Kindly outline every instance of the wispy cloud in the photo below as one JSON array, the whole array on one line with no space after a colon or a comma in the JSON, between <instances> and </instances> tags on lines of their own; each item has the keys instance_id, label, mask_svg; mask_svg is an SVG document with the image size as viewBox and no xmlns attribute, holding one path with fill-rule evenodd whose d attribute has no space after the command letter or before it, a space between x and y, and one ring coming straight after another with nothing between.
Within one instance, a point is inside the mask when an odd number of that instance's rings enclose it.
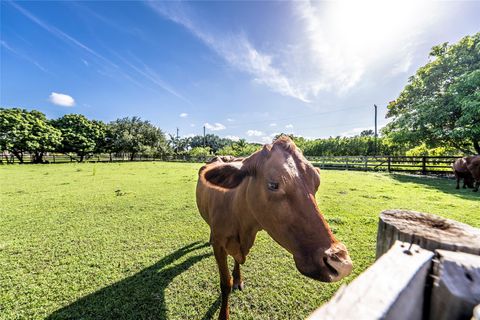
<instances>
[{"instance_id":1,"label":"wispy cloud","mask_svg":"<svg viewBox=\"0 0 480 320\"><path fill-rule=\"evenodd\" d=\"M288 124L284 127L287 129L293 129L294 126L292 124Z\"/></svg>"},{"instance_id":2,"label":"wispy cloud","mask_svg":"<svg viewBox=\"0 0 480 320\"><path fill-rule=\"evenodd\" d=\"M179 116L182 118L184 118L188 117L188 113L181 113Z\"/></svg>"},{"instance_id":3,"label":"wispy cloud","mask_svg":"<svg viewBox=\"0 0 480 320\"><path fill-rule=\"evenodd\" d=\"M146 86L144 86L121 69L116 63L70 35L55 27L43 21L18 4L13 2L9 2L11 5L26 17L54 36L71 45L73 45L84 50L95 57L99 59L119 73L126 79L143 88ZM133 69L138 73L164 90L177 97L189 103L191 102L177 92L171 86L161 79L157 73L147 66L145 66L141 69L128 61L117 54L117 57L121 59L126 65ZM104 70L100 70L100 73L107 76L111 76L111 73ZM83 63L88 66L88 62L82 58Z\"/></svg>"},{"instance_id":4,"label":"wispy cloud","mask_svg":"<svg viewBox=\"0 0 480 320\"><path fill-rule=\"evenodd\" d=\"M75 101L73 97L67 94L52 92L49 97L49 101L54 104L57 105L67 107L72 107L75 105Z\"/></svg>"},{"instance_id":5,"label":"wispy cloud","mask_svg":"<svg viewBox=\"0 0 480 320\"><path fill-rule=\"evenodd\" d=\"M208 123L203 124L205 125L206 129L213 131L218 131L227 129L226 128L226 126L220 123L216 123L212 124Z\"/></svg>"},{"instance_id":6,"label":"wispy cloud","mask_svg":"<svg viewBox=\"0 0 480 320\"><path fill-rule=\"evenodd\" d=\"M197 21L192 16L187 7L176 3L172 5L160 2L147 2L150 7L163 17L183 26L226 61L234 67L253 76L253 80L258 83L265 85L275 92L307 102L308 100L303 93L294 83L277 68L273 64L272 57L257 50L247 38L245 34L214 34L208 31Z\"/></svg>"},{"instance_id":7,"label":"wispy cloud","mask_svg":"<svg viewBox=\"0 0 480 320\"><path fill-rule=\"evenodd\" d=\"M412 64L418 30L427 23L422 16L426 5L412 1L403 2L399 1L385 3L380 1L345 1L333 2L297 1L291 3L293 15L292 26L297 28L298 37L287 44L269 45L271 53L263 52L254 46L245 33L239 33L215 30L205 24L204 20L196 16L191 7L183 3L148 2L149 6L161 16L184 27L230 65L251 75L254 82L264 85L276 92L306 102L311 102L325 92L341 95L350 91L362 84L365 79L378 79L378 71L391 76L408 71ZM430 23L439 17L429 18Z\"/></svg>"},{"instance_id":8,"label":"wispy cloud","mask_svg":"<svg viewBox=\"0 0 480 320\"><path fill-rule=\"evenodd\" d=\"M24 54L13 48L3 40L0 40L0 45L7 50L25 60L33 64L39 69L44 72L49 73L46 68L45 68L36 61L25 54Z\"/></svg>"},{"instance_id":9,"label":"wispy cloud","mask_svg":"<svg viewBox=\"0 0 480 320\"><path fill-rule=\"evenodd\" d=\"M162 89L166 91L180 99L190 104L191 102L175 90L167 83L151 68L143 63L141 63L142 67L136 65L131 62L117 53L113 54L126 65ZM135 60L140 61L139 59L134 58Z\"/></svg>"},{"instance_id":10,"label":"wispy cloud","mask_svg":"<svg viewBox=\"0 0 480 320\"><path fill-rule=\"evenodd\" d=\"M96 57L100 59L104 62L112 66L113 67L118 68L118 66L110 60L105 57L78 40L57 28L46 23L13 1L8 3L16 9L26 17L56 37L66 42L74 45L86 51Z\"/></svg>"},{"instance_id":11,"label":"wispy cloud","mask_svg":"<svg viewBox=\"0 0 480 320\"><path fill-rule=\"evenodd\" d=\"M261 131L257 130L248 130L247 132L246 130L246 135L252 137L252 136L257 137L263 136L265 134Z\"/></svg>"}]
</instances>

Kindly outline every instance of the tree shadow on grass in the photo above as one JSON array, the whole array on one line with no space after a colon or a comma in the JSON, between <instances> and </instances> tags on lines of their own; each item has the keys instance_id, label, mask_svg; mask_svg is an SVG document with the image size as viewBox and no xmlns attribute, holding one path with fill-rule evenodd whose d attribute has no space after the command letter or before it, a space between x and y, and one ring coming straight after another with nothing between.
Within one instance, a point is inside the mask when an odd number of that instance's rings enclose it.
<instances>
[{"instance_id":1,"label":"tree shadow on grass","mask_svg":"<svg viewBox=\"0 0 480 320\"><path fill-rule=\"evenodd\" d=\"M444 193L449 194L466 199L471 200L480 200L480 192L474 192L469 188L465 189L461 188L459 189L455 189L456 183L454 179L450 179L442 177L423 176L419 176L399 174L391 174L392 178L400 182L405 183L411 183L420 184L426 187L431 189L435 189ZM461 182L461 187L463 184Z\"/></svg>"},{"instance_id":2,"label":"tree shadow on grass","mask_svg":"<svg viewBox=\"0 0 480 320\"><path fill-rule=\"evenodd\" d=\"M175 277L186 271L196 263L212 255L211 253L199 254L188 258L180 264L169 266L185 255L208 246L208 243L194 242L179 249L165 257L153 265L132 276L97 291L78 300L71 304L56 311L47 317L48 320L65 319L168 319L165 297L165 290ZM208 310L203 319L210 319L214 315L221 301L217 299Z\"/></svg>"}]
</instances>

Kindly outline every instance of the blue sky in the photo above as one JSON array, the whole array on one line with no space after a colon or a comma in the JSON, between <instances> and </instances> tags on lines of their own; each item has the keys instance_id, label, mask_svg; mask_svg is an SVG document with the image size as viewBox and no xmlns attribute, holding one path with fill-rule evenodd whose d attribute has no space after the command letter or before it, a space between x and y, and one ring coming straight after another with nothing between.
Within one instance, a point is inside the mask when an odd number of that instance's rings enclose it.
<instances>
[{"instance_id":1,"label":"blue sky","mask_svg":"<svg viewBox=\"0 0 480 320\"><path fill-rule=\"evenodd\" d=\"M411 1L245 2L15 2L1 1L0 105L4 107L21 107L40 110L52 119L67 113L81 113L90 118L109 121L122 117L138 115L172 134L178 127L182 136L201 134L205 124L208 132L224 136L246 138L250 141L268 142L274 134L281 132L292 133L312 138L354 134L373 127L373 104L379 105L379 125L385 124L386 104L397 96L415 70L428 61L428 52L432 46L444 42L455 42L464 36L480 31L480 2L467 1L433 2Z\"/></svg>"}]
</instances>

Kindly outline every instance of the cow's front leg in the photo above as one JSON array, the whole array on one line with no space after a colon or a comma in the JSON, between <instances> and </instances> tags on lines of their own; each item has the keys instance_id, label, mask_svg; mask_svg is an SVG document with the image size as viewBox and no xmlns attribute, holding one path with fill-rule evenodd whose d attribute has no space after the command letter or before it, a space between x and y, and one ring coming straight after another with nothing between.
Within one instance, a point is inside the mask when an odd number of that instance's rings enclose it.
<instances>
[{"instance_id":1,"label":"cow's front leg","mask_svg":"<svg viewBox=\"0 0 480 320\"><path fill-rule=\"evenodd\" d=\"M230 293L232 289L232 278L229 272L227 262L227 254L224 248L215 244L213 247L216 260L219 269L220 279L221 297L222 297L220 313L219 314L219 320L229 320L229 311L228 300Z\"/></svg>"},{"instance_id":2,"label":"cow's front leg","mask_svg":"<svg viewBox=\"0 0 480 320\"><path fill-rule=\"evenodd\" d=\"M235 263L233 271L233 290L235 290L237 289L241 291L244 287L244 283L241 276L240 267L240 265L236 260Z\"/></svg>"}]
</instances>

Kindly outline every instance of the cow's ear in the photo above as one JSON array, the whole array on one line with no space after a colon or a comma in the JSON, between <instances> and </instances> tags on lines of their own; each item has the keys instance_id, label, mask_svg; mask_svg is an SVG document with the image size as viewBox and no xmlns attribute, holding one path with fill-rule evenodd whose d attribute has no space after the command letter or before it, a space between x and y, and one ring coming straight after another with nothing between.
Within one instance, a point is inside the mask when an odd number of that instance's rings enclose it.
<instances>
[{"instance_id":1,"label":"cow's ear","mask_svg":"<svg viewBox=\"0 0 480 320\"><path fill-rule=\"evenodd\" d=\"M247 175L247 171L242 168L244 167L226 163L217 165L212 168L207 170L204 174L205 180L214 185L220 187L229 189L236 188L243 180Z\"/></svg>"}]
</instances>

